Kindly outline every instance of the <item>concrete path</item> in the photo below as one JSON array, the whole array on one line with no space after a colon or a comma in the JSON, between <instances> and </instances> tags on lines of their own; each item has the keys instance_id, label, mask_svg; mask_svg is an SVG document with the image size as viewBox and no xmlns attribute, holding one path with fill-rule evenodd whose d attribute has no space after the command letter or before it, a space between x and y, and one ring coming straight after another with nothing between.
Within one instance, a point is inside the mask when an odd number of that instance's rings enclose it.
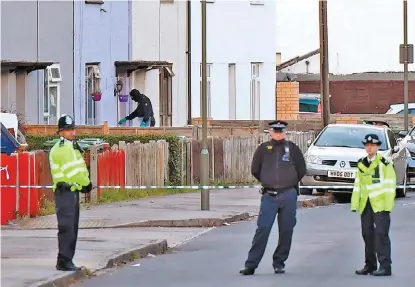
<instances>
[{"instance_id":1,"label":"concrete path","mask_svg":"<svg viewBox=\"0 0 415 287\"><path fill-rule=\"evenodd\" d=\"M244 220L258 213L260 198L258 190L242 190L216 191L211 193L211 211L200 211L200 193L170 195L108 205L92 206L91 210L81 210L81 228L74 262L89 269L88 272L59 272L54 269L57 254L56 219L55 215L39 218L17 221L11 226L2 229L1 233L2 265L1 287L48 286L66 286L74 280L89 275L89 270L93 272L144 257L149 253L154 254L164 253L167 249L192 239L205 232L211 230L210 226L218 226L228 222ZM306 197L300 196L298 205L303 206L326 205L330 203L328 198L310 196Z\"/></svg>"},{"instance_id":2,"label":"concrete path","mask_svg":"<svg viewBox=\"0 0 415 287\"><path fill-rule=\"evenodd\" d=\"M272 255L277 243L277 229L275 225L266 252L260 265L254 276L241 276L238 271L243 266L257 225L253 221L216 229L179 248L173 253L146 259L128 264L125 268L112 269L109 273L78 283L75 287L108 287L117 286L130 287L141 286L164 287L211 287L215 286L242 287L260 286L265 287L297 287L301 286L312 287L368 287L413 286L413 262L415 255L414 243L415 233L415 197L411 194L409 198L397 200L397 206L392 215L391 235L392 247L393 275L389 277L359 276L353 273L364 266L364 247L361 235L360 219L358 214L350 212L350 205L336 205L324 208L306 209L298 211L298 223L296 227L290 256L286 263L286 274L277 275L272 272ZM141 266L134 266L137 262Z\"/></svg>"}]
</instances>

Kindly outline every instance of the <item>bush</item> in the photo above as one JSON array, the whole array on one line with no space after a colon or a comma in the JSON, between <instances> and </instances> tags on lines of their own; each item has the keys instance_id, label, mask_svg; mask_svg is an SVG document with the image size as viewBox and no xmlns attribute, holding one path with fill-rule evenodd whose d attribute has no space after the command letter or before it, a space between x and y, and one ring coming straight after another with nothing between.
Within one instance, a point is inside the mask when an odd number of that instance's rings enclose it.
<instances>
[{"instance_id":1,"label":"bush","mask_svg":"<svg viewBox=\"0 0 415 287\"><path fill-rule=\"evenodd\" d=\"M169 144L169 181L168 185L180 185L181 179L180 168L181 164L181 154L182 152L181 147L180 140L177 136L170 134L158 134L126 135L115 135L93 134L89 134L85 135L77 135L77 139L90 138L101 138L112 146L119 143L120 141L124 141L127 143L132 143L135 141L139 141L142 143L148 143L149 141L166 140ZM52 140L57 138L59 136L51 135L26 135L26 139L28 146L29 150L47 150L43 145L46 141Z\"/></svg>"}]
</instances>

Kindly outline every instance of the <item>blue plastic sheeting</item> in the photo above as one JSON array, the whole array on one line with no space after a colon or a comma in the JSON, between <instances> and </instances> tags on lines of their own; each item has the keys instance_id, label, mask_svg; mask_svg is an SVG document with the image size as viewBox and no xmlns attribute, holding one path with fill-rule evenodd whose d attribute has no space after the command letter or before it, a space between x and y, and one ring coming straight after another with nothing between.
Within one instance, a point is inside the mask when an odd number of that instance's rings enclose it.
<instances>
[{"instance_id":1,"label":"blue plastic sheeting","mask_svg":"<svg viewBox=\"0 0 415 287\"><path fill-rule=\"evenodd\" d=\"M299 101L300 104L313 105L318 106L320 102L320 100L319 99L307 98L300 98Z\"/></svg>"},{"instance_id":2,"label":"blue plastic sheeting","mask_svg":"<svg viewBox=\"0 0 415 287\"><path fill-rule=\"evenodd\" d=\"M20 146L20 145L17 141L4 125L1 122L1 134L0 138L1 148L1 153L5 153L5 154L9 155L15 152Z\"/></svg>"}]
</instances>

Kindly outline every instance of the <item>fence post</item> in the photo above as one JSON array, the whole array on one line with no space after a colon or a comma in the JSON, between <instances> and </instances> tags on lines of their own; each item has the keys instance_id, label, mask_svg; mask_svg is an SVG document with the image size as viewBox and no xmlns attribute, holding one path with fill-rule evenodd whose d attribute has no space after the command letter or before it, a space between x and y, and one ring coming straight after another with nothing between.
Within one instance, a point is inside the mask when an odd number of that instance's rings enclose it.
<instances>
[{"instance_id":1,"label":"fence post","mask_svg":"<svg viewBox=\"0 0 415 287\"><path fill-rule=\"evenodd\" d=\"M103 134L107 135L108 133L109 135L109 131L108 122L107 121L104 121L103 128Z\"/></svg>"},{"instance_id":2,"label":"fence post","mask_svg":"<svg viewBox=\"0 0 415 287\"><path fill-rule=\"evenodd\" d=\"M96 186L98 183L98 150L96 145L92 145L90 149L90 179L93 186ZM98 188L93 188L95 189L92 189L90 197L92 202L97 202L98 198Z\"/></svg>"}]
</instances>

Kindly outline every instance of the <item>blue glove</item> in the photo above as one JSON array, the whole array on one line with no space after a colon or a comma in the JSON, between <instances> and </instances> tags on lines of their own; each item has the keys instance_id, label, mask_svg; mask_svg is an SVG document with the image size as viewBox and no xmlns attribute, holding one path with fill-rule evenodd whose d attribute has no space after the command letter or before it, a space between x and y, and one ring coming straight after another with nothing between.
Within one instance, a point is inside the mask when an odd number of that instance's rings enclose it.
<instances>
[{"instance_id":1,"label":"blue glove","mask_svg":"<svg viewBox=\"0 0 415 287\"><path fill-rule=\"evenodd\" d=\"M140 125L140 127L146 127L147 125L147 123L143 121L142 121Z\"/></svg>"},{"instance_id":2,"label":"blue glove","mask_svg":"<svg viewBox=\"0 0 415 287\"><path fill-rule=\"evenodd\" d=\"M126 122L126 120L128 119L124 118L122 119L117 123L120 125Z\"/></svg>"}]
</instances>

